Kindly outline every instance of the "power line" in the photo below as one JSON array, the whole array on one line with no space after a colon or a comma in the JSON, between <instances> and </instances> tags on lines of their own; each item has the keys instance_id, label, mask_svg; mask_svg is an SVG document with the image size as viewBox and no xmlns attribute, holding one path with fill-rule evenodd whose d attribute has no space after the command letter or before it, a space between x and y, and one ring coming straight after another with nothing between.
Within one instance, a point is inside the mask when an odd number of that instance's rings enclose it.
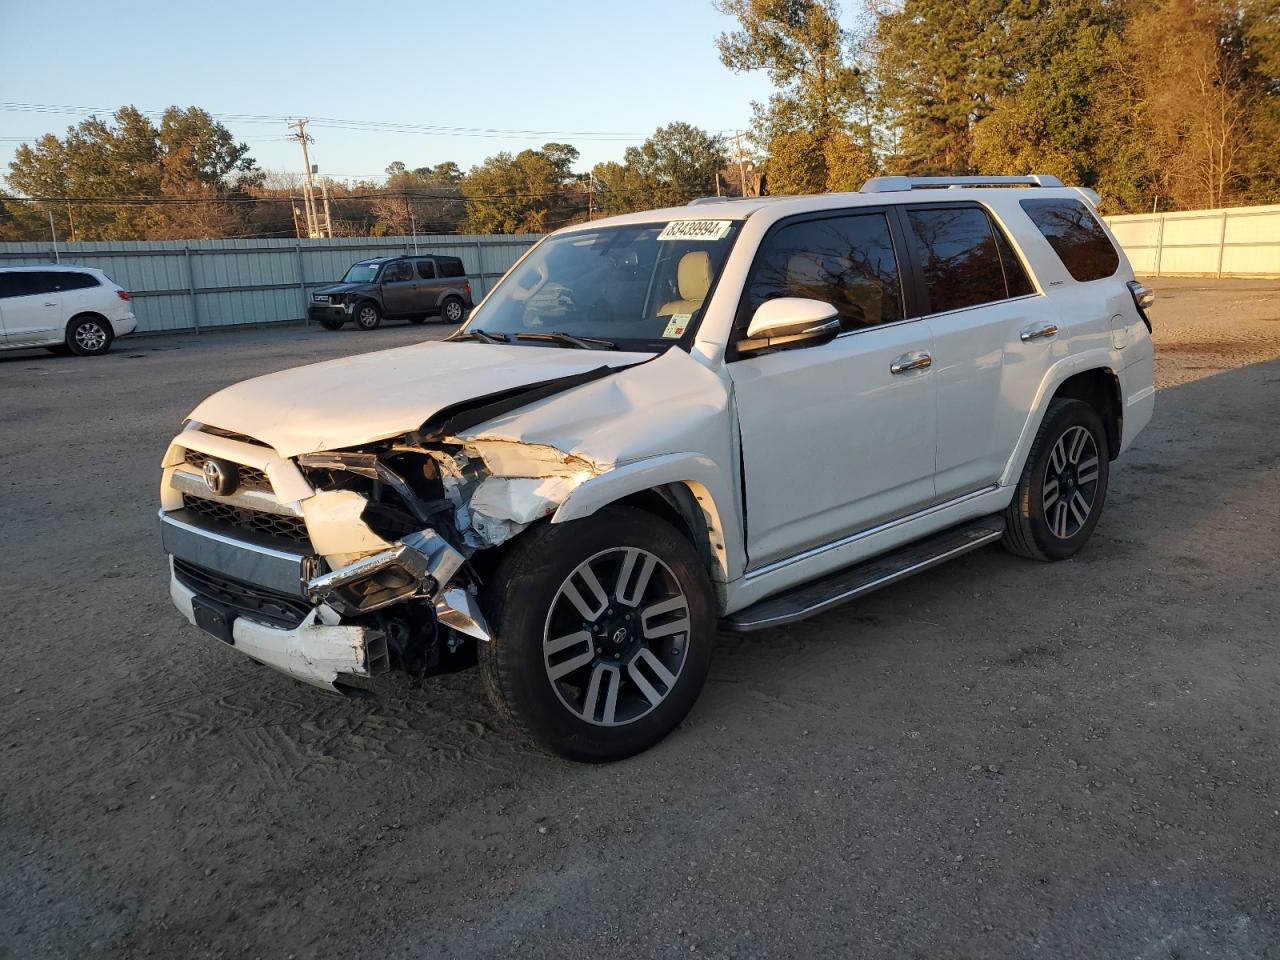
<instances>
[{"instance_id":1,"label":"power line","mask_svg":"<svg viewBox=\"0 0 1280 960\"><path fill-rule=\"evenodd\" d=\"M607 140L631 141L644 139L647 134L631 131L557 130L453 126L328 117L312 117L309 121L313 126L370 132L407 133L426 135L492 138L505 137L574 137ZM0 112L75 115L85 118L101 113L113 115L120 108L40 104L0 101ZM208 113L213 119L244 124L276 124L289 122L294 118L285 116L226 113ZM164 110L138 110L140 114L150 117L162 117Z\"/></svg>"}]
</instances>

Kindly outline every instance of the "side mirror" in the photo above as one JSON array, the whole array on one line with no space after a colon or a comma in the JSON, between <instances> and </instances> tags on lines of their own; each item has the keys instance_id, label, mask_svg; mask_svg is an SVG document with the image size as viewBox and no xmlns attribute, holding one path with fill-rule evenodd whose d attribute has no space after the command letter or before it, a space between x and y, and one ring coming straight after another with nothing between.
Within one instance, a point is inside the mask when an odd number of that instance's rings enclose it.
<instances>
[{"instance_id":1,"label":"side mirror","mask_svg":"<svg viewBox=\"0 0 1280 960\"><path fill-rule=\"evenodd\" d=\"M738 353L748 353L770 348L819 345L835 338L841 332L837 309L829 303L812 299L784 297L766 301L757 308L748 327L746 339L737 343Z\"/></svg>"}]
</instances>

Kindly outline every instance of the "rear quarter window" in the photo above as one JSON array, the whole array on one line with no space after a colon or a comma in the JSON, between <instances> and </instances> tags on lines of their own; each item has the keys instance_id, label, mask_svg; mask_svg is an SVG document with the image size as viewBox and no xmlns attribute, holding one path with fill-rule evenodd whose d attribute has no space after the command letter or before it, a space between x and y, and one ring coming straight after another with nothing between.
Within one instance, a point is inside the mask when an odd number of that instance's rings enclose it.
<instances>
[{"instance_id":1,"label":"rear quarter window","mask_svg":"<svg viewBox=\"0 0 1280 960\"><path fill-rule=\"evenodd\" d=\"M465 276L465 270L461 259L450 257L438 257L437 263L441 277L451 278L452 277L461 277Z\"/></svg>"},{"instance_id":2,"label":"rear quarter window","mask_svg":"<svg viewBox=\"0 0 1280 960\"><path fill-rule=\"evenodd\" d=\"M1083 202L1069 199L1030 199L1020 201L1020 205L1048 242L1070 274L1076 281L1087 282L1112 276L1119 267L1119 255L1099 222Z\"/></svg>"},{"instance_id":3,"label":"rear quarter window","mask_svg":"<svg viewBox=\"0 0 1280 960\"><path fill-rule=\"evenodd\" d=\"M67 273L64 277L62 285L62 289L67 290L82 289L99 286L99 281L94 276L84 273Z\"/></svg>"}]
</instances>

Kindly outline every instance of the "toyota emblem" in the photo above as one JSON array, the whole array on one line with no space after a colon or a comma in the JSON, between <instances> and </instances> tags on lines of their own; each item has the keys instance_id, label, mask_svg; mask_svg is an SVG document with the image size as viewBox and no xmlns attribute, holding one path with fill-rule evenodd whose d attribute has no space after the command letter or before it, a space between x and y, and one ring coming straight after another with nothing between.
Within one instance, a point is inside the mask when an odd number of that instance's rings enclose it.
<instances>
[{"instance_id":1,"label":"toyota emblem","mask_svg":"<svg viewBox=\"0 0 1280 960\"><path fill-rule=\"evenodd\" d=\"M210 493L216 496L227 496L235 490L238 480L238 472L233 464L227 464L209 457L203 464L202 471L205 483Z\"/></svg>"}]
</instances>

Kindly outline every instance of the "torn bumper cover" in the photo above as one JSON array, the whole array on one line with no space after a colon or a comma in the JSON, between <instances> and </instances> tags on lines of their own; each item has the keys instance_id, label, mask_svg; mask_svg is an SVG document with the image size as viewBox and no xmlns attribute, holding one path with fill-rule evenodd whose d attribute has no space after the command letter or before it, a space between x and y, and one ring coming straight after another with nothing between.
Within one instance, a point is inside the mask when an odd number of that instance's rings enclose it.
<instances>
[{"instance_id":1,"label":"torn bumper cover","mask_svg":"<svg viewBox=\"0 0 1280 960\"><path fill-rule=\"evenodd\" d=\"M488 639L488 627L463 590L444 589L465 558L430 529L408 535L388 549L323 574L321 560L304 549L286 549L250 538L240 539L204 528L187 510L160 513L162 544L172 559L171 599L189 621L254 659L305 682L331 689L340 675L371 676L389 669L387 640L382 630L367 624L380 622L342 623L342 617L356 617L413 597L432 603L442 621L480 639Z\"/></svg>"}]
</instances>

